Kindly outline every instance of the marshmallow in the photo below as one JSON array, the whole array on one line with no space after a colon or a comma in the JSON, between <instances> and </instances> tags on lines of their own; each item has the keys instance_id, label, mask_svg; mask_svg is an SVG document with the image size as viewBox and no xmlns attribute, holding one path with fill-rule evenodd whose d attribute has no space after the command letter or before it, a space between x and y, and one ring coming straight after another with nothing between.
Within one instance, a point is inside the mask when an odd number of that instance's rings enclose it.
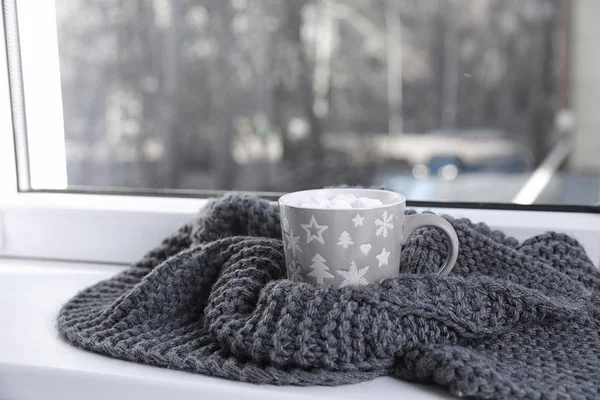
<instances>
[{"instance_id":1,"label":"marshmallow","mask_svg":"<svg viewBox=\"0 0 600 400\"><path fill-rule=\"evenodd\" d=\"M328 209L341 209L364 208L372 208L380 206L384 204L378 199L375 199L364 197L357 198L351 194L341 193L330 199L323 196L312 196L309 201L301 204L301 207L309 208Z\"/></svg>"},{"instance_id":2,"label":"marshmallow","mask_svg":"<svg viewBox=\"0 0 600 400\"><path fill-rule=\"evenodd\" d=\"M324 208L322 209L330 208L330 200L325 197L313 196L312 195L309 202L304 203L301 205L302 207L313 208Z\"/></svg>"},{"instance_id":3,"label":"marshmallow","mask_svg":"<svg viewBox=\"0 0 600 400\"><path fill-rule=\"evenodd\" d=\"M330 200L325 197L312 196L311 199L311 203L315 204L322 208L329 208L330 206Z\"/></svg>"},{"instance_id":4,"label":"marshmallow","mask_svg":"<svg viewBox=\"0 0 600 400\"><path fill-rule=\"evenodd\" d=\"M329 202L330 206L327 208L344 209L349 209L353 208L353 205L347 201L340 199L334 199Z\"/></svg>"},{"instance_id":5,"label":"marshmallow","mask_svg":"<svg viewBox=\"0 0 600 400\"><path fill-rule=\"evenodd\" d=\"M375 199L364 197L360 197L356 202L356 208L372 208L382 206L383 204L379 199Z\"/></svg>"},{"instance_id":6,"label":"marshmallow","mask_svg":"<svg viewBox=\"0 0 600 400\"><path fill-rule=\"evenodd\" d=\"M352 206L355 204L356 200L357 200L355 196L351 194L342 194L344 193L336 195L332 200L331 198L331 203L338 201L341 201L349 204Z\"/></svg>"}]
</instances>

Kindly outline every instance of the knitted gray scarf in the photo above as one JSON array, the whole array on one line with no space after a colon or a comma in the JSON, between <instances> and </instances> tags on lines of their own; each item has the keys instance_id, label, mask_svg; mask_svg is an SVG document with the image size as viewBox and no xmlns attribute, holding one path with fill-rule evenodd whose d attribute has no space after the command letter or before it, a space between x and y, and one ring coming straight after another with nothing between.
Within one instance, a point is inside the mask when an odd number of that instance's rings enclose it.
<instances>
[{"instance_id":1,"label":"knitted gray scarf","mask_svg":"<svg viewBox=\"0 0 600 400\"><path fill-rule=\"evenodd\" d=\"M254 383L305 385L336 385L363 381L384 375L440 385L459 396L489 399L519 398L536 399L600 399L600 275L577 241L563 234L549 233L537 236L522 243L464 219L450 219L460 238L459 261L449 277L432 274L446 255L445 238L434 229L421 229L404 247L402 264L406 274L364 287L337 288L290 282L285 276L278 207L250 195L231 194L210 203L191 224L186 225L126 271L80 292L63 307L58 317L58 330L70 342L84 349L130 361Z\"/></svg>"}]
</instances>

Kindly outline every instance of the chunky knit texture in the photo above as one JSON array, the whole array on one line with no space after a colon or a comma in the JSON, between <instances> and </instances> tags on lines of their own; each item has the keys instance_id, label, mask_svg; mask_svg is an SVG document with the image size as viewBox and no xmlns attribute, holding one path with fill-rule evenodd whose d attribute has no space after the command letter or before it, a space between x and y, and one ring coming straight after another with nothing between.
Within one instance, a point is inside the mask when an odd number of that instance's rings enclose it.
<instances>
[{"instance_id":1,"label":"chunky knit texture","mask_svg":"<svg viewBox=\"0 0 600 400\"><path fill-rule=\"evenodd\" d=\"M250 195L231 194L211 202L192 223L184 226L125 272L80 292L60 310L57 328L68 341L84 349L131 361L254 383L306 385L335 385L362 381L384 375L442 385L458 396L491 399L600 399L600 274L575 240L563 234L551 233L536 236L522 243L464 219L449 219L458 233L461 248L458 262L450 276L440 277L433 273L447 254L444 236L435 229L422 229L408 241L403 252L403 275L364 287L337 288L290 282L285 276L278 207Z\"/></svg>"}]
</instances>

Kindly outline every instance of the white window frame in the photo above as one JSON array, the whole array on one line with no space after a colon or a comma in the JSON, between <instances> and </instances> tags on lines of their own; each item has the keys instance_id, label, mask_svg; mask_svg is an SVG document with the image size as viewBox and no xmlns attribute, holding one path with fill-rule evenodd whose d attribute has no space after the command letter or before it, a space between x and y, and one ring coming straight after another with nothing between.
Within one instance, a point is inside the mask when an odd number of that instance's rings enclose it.
<instances>
[{"instance_id":1,"label":"white window frame","mask_svg":"<svg viewBox=\"0 0 600 400\"><path fill-rule=\"evenodd\" d=\"M66 189L66 166L59 68L55 18L53 1L19 0L19 33L22 45L21 57L27 124L28 144L24 150L23 144L15 144L13 132L20 138L19 124L24 121L13 121L4 36L0 42L0 258L11 257L126 264L138 259L165 236L193 218L199 208L206 204L206 199L190 198L59 193L21 192L17 187ZM600 217L599 213L451 208L440 206L427 209L437 212L484 222L521 240L538 233L554 229L573 235L581 241L596 264L600 262ZM17 174L27 168L32 179L24 179ZM52 74L42 73L34 66L43 64ZM0 21L1 31L4 35L4 22ZM19 162L28 164L17 168ZM44 160L41 165L35 159Z\"/></svg>"},{"instance_id":2,"label":"white window frame","mask_svg":"<svg viewBox=\"0 0 600 400\"><path fill-rule=\"evenodd\" d=\"M26 176L19 179L19 186L31 189L52 189L59 190L67 188L67 177L62 102L61 81L52 77L60 77L57 31L55 12L55 2L52 0L40 2L33 0L19 0L17 9L17 0L8 0L3 3L7 18L9 31L7 35L15 57L7 61L14 61L9 73L13 74L13 80L23 77L23 85L11 87L14 103L18 107L23 107L25 118L20 115L14 123L15 132L20 140L16 143L16 149L19 156L19 172ZM17 34L15 26L19 26ZM28 134L25 140L25 130ZM38 68L43 65L43 69Z\"/></svg>"}]
</instances>

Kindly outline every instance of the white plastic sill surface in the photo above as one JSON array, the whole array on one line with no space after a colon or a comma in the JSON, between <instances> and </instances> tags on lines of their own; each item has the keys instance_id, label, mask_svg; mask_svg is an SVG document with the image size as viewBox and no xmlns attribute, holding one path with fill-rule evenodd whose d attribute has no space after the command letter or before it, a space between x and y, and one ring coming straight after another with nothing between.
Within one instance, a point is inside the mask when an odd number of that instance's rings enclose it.
<instances>
[{"instance_id":1,"label":"white plastic sill surface","mask_svg":"<svg viewBox=\"0 0 600 400\"><path fill-rule=\"evenodd\" d=\"M129 399L142 398L146 400L216 398L223 400L256 399L357 399L361 398L394 399L404 398L418 400L454 398L439 388L414 384L386 377L358 384L335 387L283 387L248 384L121 361L78 349L61 339L55 328L55 318L60 306L79 290L119 272L124 267L72 263L7 259L0 258L0 399L20 400L41 399Z\"/></svg>"}]
</instances>

